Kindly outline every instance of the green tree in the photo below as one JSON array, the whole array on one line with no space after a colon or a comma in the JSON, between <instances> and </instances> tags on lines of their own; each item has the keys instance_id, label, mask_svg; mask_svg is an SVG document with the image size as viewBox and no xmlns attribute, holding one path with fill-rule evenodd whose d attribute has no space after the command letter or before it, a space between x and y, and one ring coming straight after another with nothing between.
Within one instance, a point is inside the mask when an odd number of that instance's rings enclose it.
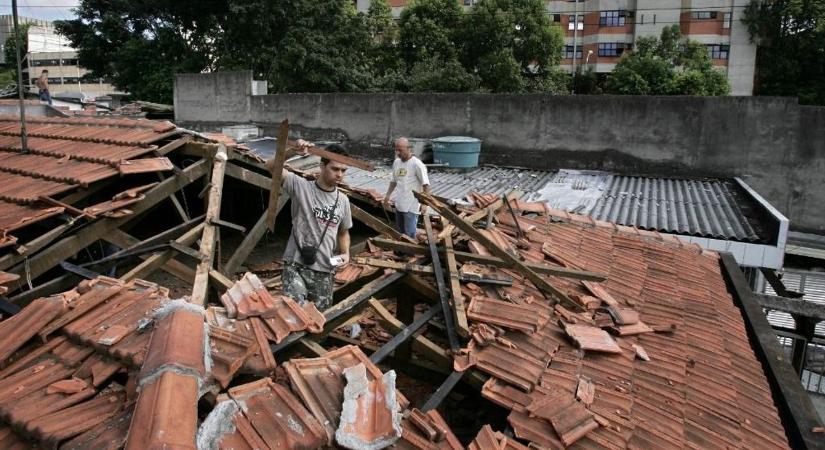
<instances>
[{"instance_id":1,"label":"green tree","mask_svg":"<svg viewBox=\"0 0 825 450\"><path fill-rule=\"evenodd\" d=\"M167 103L171 103L173 78L176 73L187 72L200 72L213 66L215 32L220 29L219 18L228 15L227 5L223 2L214 1L180 0L176 2L163 2L159 0L136 2L125 0L82 0L75 10L77 18L56 23L57 31L69 39L73 47L77 48L79 64L93 72L94 77L108 78L118 88L129 92L134 96L144 100Z\"/></svg>"},{"instance_id":2,"label":"green tree","mask_svg":"<svg viewBox=\"0 0 825 450\"><path fill-rule=\"evenodd\" d=\"M405 71L404 60L400 57L398 44L399 34L399 28L392 15L391 8L386 0L372 0L365 18L367 30L372 40L368 54L368 58L370 62L372 80L370 90L377 91L394 91L407 89L408 82Z\"/></svg>"},{"instance_id":3,"label":"green tree","mask_svg":"<svg viewBox=\"0 0 825 450\"><path fill-rule=\"evenodd\" d=\"M445 60L436 56L418 62L413 65L409 78L410 91L419 92L469 92L477 90L479 86L479 81L477 77L467 72L456 58Z\"/></svg>"},{"instance_id":4,"label":"green tree","mask_svg":"<svg viewBox=\"0 0 825 450\"><path fill-rule=\"evenodd\" d=\"M637 40L635 49L622 57L613 72L608 75L605 87L606 93L629 95L693 95L714 96L727 94L730 88L725 76L714 67L706 47L701 44L682 37L678 24L663 29L660 38L642 37Z\"/></svg>"},{"instance_id":5,"label":"green tree","mask_svg":"<svg viewBox=\"0 0 825 450\"><path fill-rule=\"evenodd\" d=\"M371 38L363 16L356 13L353 3L349 0L278 0L278 8L283 12L285 32L284 36L276 46L274 68L270 81L275 91L288 92L316 92L361 91L368 89L371 81L368 54L371 44Z\"/></svg>"},{"instance_id":6,"label":"green tree","mask_svg":"<svg viewBox=\"0 0 825 450\"><path fill-rule=\"evenodd\" d=\"M800 103L825 105L825 2L814 0L752 0L746 8L744 22L748 27L752 39L757 45L757 73L756 94L764 95L798 96Z\"/></svg>"},{"instance_id":7,"label":"green tree","mask_svg":"<svg viewBox=\"0 0 825 450\"><path fill-rule=\"evenodd\" d=\"M32 24L21 24L19 27L19 33L22 39L18 39L17 34L13 32L8 36L4 45L4 55L7 66L16 68L16 49L18 41L23 42L20 51L20 58L24 58L27 52L27 41L28 31L31 25Z\"/></svg>"},{"instance_id":8,"label":"green tree","mask_svg":"<svg viewBox=\"0 0 825 450\"><path fill-rule=\"evenodd\" d=\"M546 13L543 0L481 0L463 18L461 26L461 60L470 71L478 74L481 80L482 87L494 92L519 92L538 89L543 90L548 86L551 91L556 83L555 72L560 61L564 37L561 28L552 23Z\"/></svg>"},{"instance_id":9,"label":"green tree","mask_svg":"<svg viewBox=\"0 0 825 450\"><path fill-rule=\"evenodd\" d=\"M400 53L410 68L418 62L429 60L435 57L450 62L457 59L458 53L458 46L456 36L458 32L463 12L456 0L413 0L401 14L399 22L400 33L399 40Z\"/></svg>"}]
</instances>

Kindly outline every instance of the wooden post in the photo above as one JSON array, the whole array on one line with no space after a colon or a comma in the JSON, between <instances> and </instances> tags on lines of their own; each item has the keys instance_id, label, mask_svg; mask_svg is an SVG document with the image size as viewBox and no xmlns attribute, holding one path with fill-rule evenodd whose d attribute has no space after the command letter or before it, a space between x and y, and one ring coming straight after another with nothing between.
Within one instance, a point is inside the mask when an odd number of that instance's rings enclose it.
<instances>
[{"instance_id":1,"label":"wooden post","mask_svg":"<svg viewBox=\"0 0 825 450\"><path fill-rule=\"evenodd\" d=\"M205 306L208 292L209 272L212 268L216 241L219 230L211 221L220 217L224 175L228 157L225 146L221 144L213 160L213 167L205 223L200 244L200 254L201 260L197 267L190 301L195 304Z\"/></svg>"},{"instance_id":2,"label":"wooden post","mask_svg":"<svg viewBox=\"0 0 825 450\"><path fill-rule=\"evenodd\" d=\"M267 214L267 227L270 231L274 231L274 225L278 209L277 207L282 183L282 171L288 154L287 145L289 126L288 120L284 120L280 125L277 140L277 151L271 167L271 183L269 200Z\"/></svg>"}]
</instances>

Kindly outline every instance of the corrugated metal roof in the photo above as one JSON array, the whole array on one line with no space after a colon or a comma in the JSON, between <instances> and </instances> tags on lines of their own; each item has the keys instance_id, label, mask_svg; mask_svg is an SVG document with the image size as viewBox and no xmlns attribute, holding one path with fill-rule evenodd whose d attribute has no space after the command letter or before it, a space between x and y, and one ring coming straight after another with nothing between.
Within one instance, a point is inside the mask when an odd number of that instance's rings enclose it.
<instances>
[{"instance_id":1,"label":"corrugated metal roof","mask_svg":"<svg viewBox=\"0 0 825 450\"><path fill-rule=\"evenodd\" d=\"M433 194L444 198L455 199L463 198L471 192L502 195L513 189L518 189L529 195L536 195L537 191L547 183L555 173L552 172L496 167L481 167L467 171L463 171L435 168L430 168L429 175ZM382 194L386 193L391 177L391 168L386 166L376 166L376 170L372 173L354 168L349 169L345 178L345 183L352 188L374 190Z\"/></svg>"},{"instance_id":2,"label":"corrugated metal roof","mask_svg":"<svg viewBox=\"0 0 825 450\"><path fill-rule=\"evenodd\" d=\"M772 237L760 234L753 220L749 219L748 212L752 209L747 201L747 197L733 181L721 179L699 180L625 176L599 172L586 172L562 170L555 174L550 183L541 190L542 198L554 208L591 216L596 219L628 226L676 234L709 237L752 242L767 241Z\"/></svg>"}]
</instances>

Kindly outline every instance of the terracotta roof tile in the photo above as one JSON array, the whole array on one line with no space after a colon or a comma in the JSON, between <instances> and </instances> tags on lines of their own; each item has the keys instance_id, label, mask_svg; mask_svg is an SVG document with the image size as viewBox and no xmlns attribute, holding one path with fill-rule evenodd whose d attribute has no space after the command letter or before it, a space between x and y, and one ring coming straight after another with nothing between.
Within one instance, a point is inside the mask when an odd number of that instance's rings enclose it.
<instances>
[{"instance_id":1,"label":"terracotta roof tile","mask_svg":"<svg viewBox=\"0 0 825 450\"><path fill-rule=\"evenodd\" d=\"M119 414L113 416L81 434L64 443L60 446L60 450L117 450L122 449L125 444L126 438L132 415L132 410L128 409Z\"/></svg>"},{"instance_id":2,"label":"terracotta roof tile","mask_svg":"<svg viewBox=\"0 0 825 450\"><path fill-rule=\"evenodd\" d=\"M36 300L12 317L0 322L0 367L5 366L8 358L34 336L52 320L64 311L65 306L61 298L43 298Z\"/></svg>"},{"instance_id":3,"label":"terracotta roof tile","mask_svg":"<svg viewBox=\"0 0 825 450\"><path fill-rule=\"evenodd\" d=\"M132 450L173 448L182 450L187 449L195 449L195 438L197 430L197 406L199 383L195 377L179 374L172 371L164 371L149 380L142 385L129 430L125 449Z\"/></svg>"},{"instance_id":4,"label":"terracotta roof tile","mask_svg":"<svg viewBox=\"0 0 825 450\"><path fill-rule=\"evenodd\" d=\"M601 329L591 326L583 325L565 324L565 332L576 342L578 346L584 350L588 350L612 353L620 353L621 349L611 337L608 333Z\"/></svg>"},{"instance_id":5,"label":"terracotta roof tile","mask_svg":"<svg viewBox=\"0 0 825 450\"><path fill-rule=\"evenodd\" d=\"M40 440L51 444L55 444L63 440L73 437L86 431L118 413L122 409L124 392L111 391L106 393L102 393L93 399L48 415L41 416L28 423L27 429Z\"/></svg>"},{"instance_id":6,"label":"terracotta roof tile","mask_svg":"<svg viewBox=\"0 0 825 450\"><path fill-rule=\"evenodd\" d=\"M27 117L28 154L22 154L19 137L20 129L19 118L8 115L0 115L0 187L0 200L0 234L5 234L63 211L47 203L37 203L41 196L51 197L94 182L120 175L118 168L122 162L142 156L153 151L156 147L150 144L176 135L175 126L167 122L130 123L91 118L85 119Z\"/></svg>"},{"instance_id":7,"label":"terracotta roof tile","mask_svg":"<svg viewBox=\"0 0 825 450\"><path fill-rule=\"evenodd\" d=\"M400 408L395 390L395 371L389 371L380 378L371 380L365 365L362 363L344 370L346 382L339 424L335 437L338 444L349 449L380 449L392 444L401 436L401 419Z\"/></svg>"},{"instance_id":8,"label":"terracotta roof tile","mask_svg":"<svg viewBox=\"0 0 825 450\"><path fill-rule=\"evenodd\" d=\"M468 446L468 450L503 450L503 446L499 442L492 429L489 425L484 425L481 429L476 437Z\"/></svg>"},{"instance_id":9,"label":"terracotta roof tile","mask_svg":"<svg viewBox=\"0 0 825 450\"><path fill-rule=\"evenodd\" d=\"M315 449L327 441L325 432L322 426L302 404L284 387L274 383L269 378L236 388L230 389L229 394L232 399L245 405L244 414L260 437L265 442L272 448Z\"/></svg>"},{"instance_id":10,"label":"terracotta roof tile","mask_svg":"<svg viewBox=\"0 0 825 450\"><path fill-rule=\"evenodd\" d=\"M477 346L475 342L471 342L467 350L469 359L468 363L462 362L456 356L456 370L462 371L475 365L481 370L509 383L527 392L532 391L533 387L538 384L541 376L546 366L541 360L517 348L510 348L498 342L484 347Z\"/></svg>"},{"instance_id":11,"label":"terracotta roof tile","mask_svg":"<svg viewBox=\"0 0 825 450\"><path fill-rule=\"evenodd\" d=\"M231 380L238 371L249 356L254 352L256 341L249 338L241 334L215 326L210 325L209 330L209 338L212 362L212 376L220 383L222 387L226 388Z\"/></svg>"},{"instance_id":12,"label":"terracotta roof tile","mask_svg":"<svg viewBox=\"0 0 825 450\"><path fill-rule=\"evenodd\" d=\"M5 426L0 426L0 448L7 450L28 450L32 448L32 443L16 433L11 427Z\"/></svg>"},{"instance_id":13,"label":"terracotta roof tile","mask_svg":"<svg viewBox=\"0 0 825 450\"><path fill-rule=\"evenodd\" d=\"M538 307L530 305L520 305L484 297L476 296L471 301L467 313L467 317L472 320L484 322L516 330L520 330L529 333L535 333L549 318L544 310Z\"/></svg>"}]
</instances>

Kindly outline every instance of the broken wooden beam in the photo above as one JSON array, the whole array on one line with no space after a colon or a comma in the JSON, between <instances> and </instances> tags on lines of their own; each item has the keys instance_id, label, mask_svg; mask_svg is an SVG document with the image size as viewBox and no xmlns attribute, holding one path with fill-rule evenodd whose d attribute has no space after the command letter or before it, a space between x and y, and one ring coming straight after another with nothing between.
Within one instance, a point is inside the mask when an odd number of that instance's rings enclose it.
<instances>
[{"instance_id":1,"label":"broken wooden beam","mask_svg":"<svg viewBox=\"0 0 825 450\"><path fill-rule=\"evenodd\" d=\"M39 253L28 258L23 264L19 264L7 272L18 274L22 277L17 287L22 286L27 280L36 278L57 265L61 261L65 260L100 239L108 233L139 216L153 207L173 193L198 179L208 172L208 163L204 160L200 160L189 166L180 173L160 183L145 193L144 199L134 205L132 216L114 218L106 217L97 220L70 236L64 237Z\"/></svg>"},{"instance_id":2,"label":"broken wooden beam","mask_svg":"<svg viewBox=\"0 0 825 450\"><path fill-rule=\"evenodd\" d=\"M418 264L401 262L392 260L367 257L355 256L351 259L353 263L375 267L404 271L410 273L431 275L435 273L433 267ZM458 280L462 282L470 282L482 284L492 284L510 286L513 284L513 279L508 276L492 278L494 277L475 276L463 275L459 273Z\"/></svg>"},{"instance_id":3,"label":"broken wooden beam","mask_svg":"<svg viewBox=\"0 0 825 450\"><path fill-rule=\"evenodd\" d=\"M426 194L414 193L418 199L435 210L474 240L478 242L486 248L495 256L508 263L536 286L540 290L553 296L557 299L578 309L584 309L581 305L573 301L563 292L555 287L531 269L525 263L498 246L497 244L474 228L472 224L463 220L446 205ZM436 254L435 243L431 241L431 252Z\"/></svg>"},{"instance_id":4,"label":"broken wooden beam","mask_svg":"<svg viewBox=\"0 0 825 450\"><path fill-rule=\"evenodd\" d=\"M405 241L411 243L416 243L415 240L399 232L390 225L383 222L379 219L351 203L350 204L352 217L371 228L380 234L392 237L393 239Z\"/></svg>"},{"instance_id":5,"label":"broken wooden beam","mask_svg":"<svg viewBox=\"0 0 825 450\"><path fill-rule=\"evenodd\" d=\"M371 172L375 170L374 166L367 162L358 159L343 155L337 154L315 146L310 146L306 148L308 153L325 159L349 166L359 168L359 169ZM295 148L299 147L297 141L289 141L289 146Z\"/></svg>"},{"instance_id":6,"label":"broken wooden beam","mask_svg":"<svg viewBox=\"0 0 825 450\"><path fill-rule=\"evenodd\" d=\"M550 265L531 263L523 263L528 267L537 273L575 279L600 282L606 280L606 275L595 272L585 271ZM426 246L377 237L369 239L377 246L389 250L398 251L411 254L427 254L429 250ZM457 261L464 262L471 262L486 265L490 265L498 267L510 267L510 263L494 256L488 256L465 252L453 251ZM443 251L443 247L438 250Z\"/></svg>"},{"instance_id":7,"label":"broken wooden beam","mask_svg":"<svg viewBox=\"0 0 825 450\"><path fill-rule=\"evenodd\" d=\"M430 249L430 256L435 274L437 288L438 288L440 302L444 316L444 320L451 351L456 352L460 349L460 346L454 320L454 311L455 305L451 303L450 299L448 296L442 269L434 235L429 217L426 214L423 219Z\"/></svg>"},{"instance_id":8,"label":"broken wooden beam","mask_svg":"<svg viewBox=\"0 0 825 450\"><path fill-rule=\"evenodd\" d=\"M420 410L425 413L438 407L463 377L466 372L453 371L421 408Z\"/></svg>"},{"instance_id":9,"label":"broken wooden beam","mask_svg":"<svg viewBox=\"0 0 825 450\"><path fill-rule=\"evenodd\" d=\"M374 363L378 364L387 356L391 354L394 350L407 341L433 318L442 311L441 305L432 305L430 308L414 320L413 323L406 326L370 356L370 360Z\"/></svg>"},{"instance_id":10,"label":"broken wooden beam","mask_svg":"<svg viewBox=\"0 0 825 450\"><path fill-rule=\"evenodd\" d=\"M803 300L798 298L793 298L763 294L754 294L760 305L764 308L788 313L794 316L799 316L806 317L822 321L825 320L825 305Z\"/></svg>"},{"instance_id":11,"label":"broken wooden beam","mask_svg":"<svg viewBox=\"0 0 825 450\"><path fill-rule=\"evenodd\" d=\"M446 267L450 282L450 292L452 297L454 308L456 331L464 338L469 338L470 332L466 314L466 308L460 284L460 278L453 248L452 236L449 232L444 238L444 248Z\"/></svg>"},{"instance_id":12,"label":"broken wooden beam","mask_svg":"<svg viewBox=\"0 0 825 450\"><path fill-rule=\"evenodd\" d=\"M161 267L175 256L177 252L173 248L160 253L156 254L148 258L119 278L124 281L128 281L137 278L145 278ZM178 238L174 242L184 245L191 245L200 237L205 224L202 222Z\"/></svg>"},{"instance_id":13,"label":"broken wooden beam","mask_svg":"<svg viewBox=\"0 0 825 450\"><path fill-rule=\"evenodd\" d=\"M206 306L209 281L209 271L212 269L219 230L214 221L220 218L225 169L227 164L228 157L225 145L221 144L213 160L213 166L205 221L199 247L200 261L197 267L191 295L189 301L197 305Z\"/></svg>"},{"instance_id":14,"label":"broken wooden beam","mask_svg":"<svg viewBox=\"0 0 825 450\"><path fill-rule=\"evenodd\" d=\"M270 192L267 213L267 227L270 231L274 230L274 224L278 209L278 204L282 182L282 172L288 153L287 144L289 129L289 124L288 120L283 120L280 125L277 138L277 151L269 168L271 176Z\"/></svg>"}]
</instances>

